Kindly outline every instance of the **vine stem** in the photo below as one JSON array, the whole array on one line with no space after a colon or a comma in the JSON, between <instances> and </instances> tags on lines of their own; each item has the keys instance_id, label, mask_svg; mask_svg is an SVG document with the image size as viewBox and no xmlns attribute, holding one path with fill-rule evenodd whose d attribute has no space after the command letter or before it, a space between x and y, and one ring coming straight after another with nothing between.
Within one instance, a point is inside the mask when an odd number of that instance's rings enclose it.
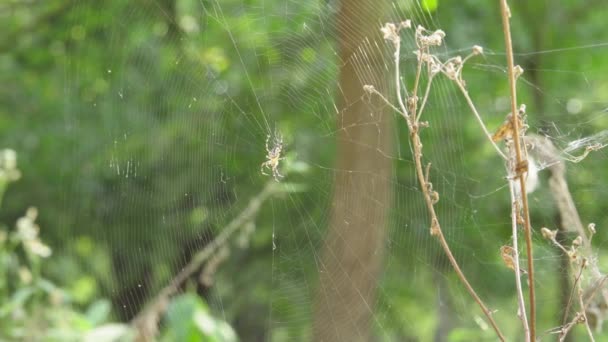
<instances>
[{"instance_id":1,"label":"vine stem","mask_svg":"<svg viewBox=\"0 0 608 342\"><path fill-rule=\"evenodd\" d=\"M401 95L401 86L399 69L400 53L400 40L395 41L395 77L397 97L401 112L407 123L410 134L410 141L412 145L417 177L422 190L431 221L431 235L436 236L449 261L452 267L463 284L469 293L477 303L485 315L501 341L505 341L505 337L500 330L490 311L471 285L461 269L457 261L453 255L446 239L442 231L434 206L434 201L431 195L430 183L428 183L428 178L423 169L422 160L422 145L419 134L419 125L416 124L415 119L421 115L416 113L417 108L415 99L412 111L409 115ZM417 92L414 88L414 97ZM417 63L421 64L420 59ZM428 92L424 96L428 96Z\"/></svg>"},{"instance_id":2,"label":"vine stem","mask_svg":"<svg viewBox=\"0 0 608 342\"><path fill-rule=\"evenodd\" d=\"M502 24L505 41L507 64L507 71L509 83L511 102L511 116L513 131L513 137L516 161L515 166L515 175L519 180L520 192L524 222L526 249L527 255L529 299L530 315L529 319L530 333L530 340L535 342L536 332L536 312L535 293L534 272L531 229L528 202L525 180L525 176L527 172L527 160L523 159L525 147L525 143L523 147L520 138L520 125L517 107L516 84L512 43L510 28L510 11L508 5L507 0L500 0ZM512 203L512 206L517 204Z\"/></svg>"}]
</instances>

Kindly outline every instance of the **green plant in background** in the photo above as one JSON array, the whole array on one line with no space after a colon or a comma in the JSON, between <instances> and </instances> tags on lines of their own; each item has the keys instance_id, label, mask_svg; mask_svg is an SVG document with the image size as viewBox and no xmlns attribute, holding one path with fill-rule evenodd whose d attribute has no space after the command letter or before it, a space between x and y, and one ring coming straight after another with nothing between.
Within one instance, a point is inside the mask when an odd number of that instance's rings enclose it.
<instances>
[{"instance_id":1,"label":"green plant in background","mask_svg":"<svg viewBox=\"0 0 608 342\"><path fill-rule=\"evenodd\" d=\"M236 334L230 325L223 321L217 319L212 316L208 307L196 294L188 293L183 295L176 297L169 306L166 317L167 326L161 340L163 341L206 342L234 342L238 340Z\"/></svg>"},{"instance_id":2,"label":"green plant in background","mask_svg":"<svg viewBox=\"0 0 608 342\"><path fill-rule=\"evenodd\" d=\"M40 228L36 222L38 210L31 206L23 216L18 219L13 229L5 225L0 225L0 340L6 339L15 340L72 341L92 340L99 341L109 341L128 337L129 330L127 326L122 324L100 325L108 320L111 309L108 300L97 300L81 313L72 303L73 294L45 278L42 274L44 264L52 254L51 248L42 241L39 235ZM17 156L15 151L8 149L0 150L0 200L9 184L19 179L21 174L17 167Z\"/></svg>"},{"instance_id":3,"label":"green plant in background","mask_svg":"<svg viewBox=\"0 0 608 342\"><path fill-rule=\"evenodd\" d=\"M0 340L73 341L130 341L134 339L133 331L128 325L120 323L107 323L110 318L111 304L107 299L97 300L83 310L75 304L81 296L76 290L69 290L46 279L42 274L43 267L52 254L52 249L42 241L39 234L40 228L36 221L39 211L31 206L23 216L17 220L14 229L0 224ZM206 304L197 295L187 294L177 297L170 303L166 316L165 330L163 334L163 341L237 341L236 334L226 322L217 319L212 316ZM6 149L0 151L0 199L9 184L19 179L21 174L17 167L17 156L14 150Z\"/></svg>"}]
</instances>

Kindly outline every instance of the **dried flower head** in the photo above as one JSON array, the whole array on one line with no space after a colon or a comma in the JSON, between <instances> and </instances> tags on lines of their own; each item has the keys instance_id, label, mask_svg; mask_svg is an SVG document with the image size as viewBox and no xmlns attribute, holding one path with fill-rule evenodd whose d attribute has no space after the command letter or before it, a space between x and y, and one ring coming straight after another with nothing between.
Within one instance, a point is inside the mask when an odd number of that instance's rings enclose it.
<instances>
[{"instance_id":1,"label":"dried flower head","mask_svg":"<svg viewBox=\"0 0 608 342\"><path fill-rule=\"evenodd\" d=\"M434 60L435 59L430 59L429 63L428 61L428 65L430 72L431 76L433 76L441 72L442 65Z\"/></svg>"},{"instance_id":2,"label":"dried flower head","mask_svg":"<svg viewBox=\"0 0 608 342\"><path fill-rule=\"evenodd\" d=\"M514 68L514 76L515 78L519 78L524 72L524 70L521 66L517 65Z\"/></svg>"},{"instance_id":3,"label":"dried flower head","mask_svg":"<svg viewBox=\"0 0 608 342\"><path fill-rule=\"evenodd\" d=\"M555 239L557 234L557 230L554 230L552 231L545 227L544 227L542 228L541 229L541 233L544 239L554 240Z\"/></svg>"},{"instance_id":4,"label":"dried flower head","mask_svg":"<svg viewBox=\"0 0 608 342\"><path fill-rule=\"evenodd\" d=\"M440 30L438 30L429 35L425 35L421 34L418 38L418 40L419 44L423 47L437 46L441 46L445 35L444 31Z\"/></svg>"},{"instance_id":5,"label":"dried flower head","mask_svg":"<svg viewBox=\"0 0 608 342\"><path fill-rule=\"evenodd\" d=\"M452 62L447 62L449 63L445 64L444 73L448 78L453 80L457 79L457 69L454 63Z\"/></svg>"},{"instance_id":6,"label":"dried flower head","mask_svg":"<svg viewBox=\"0 0 608 342\"><path fill-rule=\"evenodd\" d=\"M399 31L399 30L401 26L400 24L399 28L393 23L386 23L381 29L382 34L383 32L383 38L386 40L393 42L393 44L397 44L400 42Z\"/></svg>"},{"instance_id":7,"label":"dried flower head","mask_svg":"<svg viewBox=\"0 0 608 342\"><path fill-rule=\"evenodd\" d=\"M474 45L472 49L473 56L474 55L482 55L483 53L483 47L482 47L478 45Z\"/></svg>"},{"instance_id":8,"label":"dried flower head","mask_svg":"<svg viewBox=\"0 0 608 342\"><path fill-rule=\"evenodd\" d=\"M506 245L505 245L500 248L501 259L502 258L505 265L505 266L514 271L516 270L515 264L516 260L516 251L513 247ZM525 275L526 271L520 268L520 273Z\"/></svg>"},{"instance_id":9,"label":"dried flower head","mask_svg":"<svg viewBox=\"0 0 608 342\"><path fill-rule=\"evenodd\" d=\"M6 179L8 181L15 181L19 179L21 175L20 171L17 168L17 155L15 151L11 149L4 149L0 151L0 178Z\"/></svg>"},{"instance_id":10,"label":"dried flower head","mask_svg":"<svg viewBox=\"0 0 608 342\"><path fill-rule=\"evenodd\" d=\"M364 85L363 87L364 91L370 94L371 94L375 91L375 87L372 85Z\"/></svg>"},{"instance_id":11,"label":"dried flower head","mask_svg":"<svg viewBox=\"0 0 608 342\"><path fill-rule=\"evenodd\" d=\"M596 232L595 223L590 223L587 227L591 234L596 234Z\"/></svg>"},{"instance_id":12,"label":"dried flower head","mask_svg":"<svg viewBox=\"0 0 608 342\"><path fill-rule=\"evenodd\" d=\"M433 204L436 204L439 200L439 196L438 192L434 191L433 190L430 194L431 200Z\"/></svg>"},{"instance_id":13,"label":"dried flower head","mask_svg":"<svg viewBox=\"0 0 608 342\"><path fill-rule=\"evenodd\" d=\"M402 21L400 24L400 28L409 28L407 29L411 28L411 20L407 19L409 20Z\"/></svg>"},{"instance_id":14,"label":"dried flower head","mask_svg":"<svg viewBox=\"0 0 608 342\"><path fill-rule=\"evenodd\" d=\"M33 254L43 258L49 257L52 253L52 251L49 246L48 246L38 239L34 239L32 240L28 240L24 242L24 245L26 249L27 250Z\"/></svg>"}]
</instances>

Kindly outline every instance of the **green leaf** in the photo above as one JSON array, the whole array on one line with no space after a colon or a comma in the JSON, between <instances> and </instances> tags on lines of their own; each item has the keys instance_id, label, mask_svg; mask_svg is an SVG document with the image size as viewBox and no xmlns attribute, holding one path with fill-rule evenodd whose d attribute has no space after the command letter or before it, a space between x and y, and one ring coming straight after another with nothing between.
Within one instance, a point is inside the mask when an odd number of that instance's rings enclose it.
<instances>
[{"instance_id":1,"label":"green leaf","mask_svg":"<svg viewBox=\"0 0 608 342\"><path fill-rule=\"evenodd\" d=\"M91 325L95 326L99 325L107 320L111 311L111 303L107 300L103 299L96 301L90 305L86 312L86 316Z\"/></svg>"},{"instance_id":2,"label":"green leaf","mask_svg":"<svg viewBox=\"0 0 608 342\"><path fill-rule=\"evenodd\" d=\"M193 294L185 294L174 299L170 304L166 317L167 325L162 341L169 341L215 342L228 342L237 341L236 335L231 327L227 323L213 317L205 303L197 296Z\"/></svg>"},{"instance_id":3,"label":"green leaf","mask_svg":"<svg viewBox=\"0 0 608 342\"><path fill-rule=\"evenodd\" d=\"M422 8L426 11L430 13L434 12L437 9L438 5L438 0L421 0L420 3Z\"/></svg>"}]
</instances>

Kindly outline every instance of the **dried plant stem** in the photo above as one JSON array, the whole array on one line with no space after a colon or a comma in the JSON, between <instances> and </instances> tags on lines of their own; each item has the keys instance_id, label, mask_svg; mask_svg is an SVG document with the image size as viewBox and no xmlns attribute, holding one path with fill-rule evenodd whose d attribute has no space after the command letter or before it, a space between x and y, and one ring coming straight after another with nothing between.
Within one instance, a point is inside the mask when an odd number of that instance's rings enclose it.
<instances>
[{"instance_id":1,"label":"dried plant stem","mask_svg":"<svg viewBox=\"0 0 608 342\"><path fill-rule=\"evenodd\" d=\"M427 83L424 96L420 106L418 110L418 114L415 119L416 125L419 125L420 119L420 117L424 111L428 98L430 92L431 86L433 80L433 76L429 74L429 78Z\"/></svg>"},{"instance_id":2,"label":"dried plant stem","mask_svg":"<svg viewBox=\"0 0 608 342\"><path fill-rule=\"evenodd\" d=\"M452 253L443 233L434 206L436 196L432 196L432 190L428 178L423 169L422 158L422 145L419 134L419 127L416 121L411 116L415 118L421 114L416 115L417 106L415 98L413 102L412 111L410 116L401 96L401 87L399 71L399 64L400 44L398 40L395 44L395 78L397 97L401 110L400 112L406 120L410 134L410 140L413 150L416 172L429 214L431 223L431 235L436 236L440 243L458 277L465 286L467 290L477 303L485 315L501 341L505 341L505 338L494 319L490 311L481 299L468 281ZM414 88L414 95L418 91ZM428 97L428 90L424 97ZM422 61L418 61L420 66Z\"/></svg>"},{"instance_id":3,"label":"dried plant stem","mask_svg":"<svg viewBox=\"0 0 608 342\"><path fill-rule=\"evenodd\" d=\"M437 237L452 266L460 280L465 286L467 290L481 308L501 341L505 341L505 338L499 328L492 316L492 314L481 299L468 281L452 253L448 243L445 238L435 211L433 201L427 185L423 171L421 158L422 158L421 142L418 133L416 132L411 134L411 142L414 147L414 155L417 176L420 184L431 220L431 234Z\"/></svg>"},{"instance_id":4,"label":"dried plant stem","mask_svg":"<svg viewBox=\"0 0 608 342\"><path fill-rule=\"evenodd\" d=\"M510 89L513 136L516 160L515 166L516 172L515 177L519 178L521 200L522 204L522 213L524 220L525 238L526 244L528 276L529 299L530 315L529 319L530 333L530 340L535 342L536 336L536 312L535 293L534 272L531 229L527 194L525 180L525 175L527 172L527 158L524 160L525 150L525 146L520 139L520 125L517 106L516 87L512 42L510 30L510 11L506 0L500 0L501 12L507 59L507 71Z\"/></svg>"},{"instance_id":5,"label":"dried plant stem","mask_svg":"<svg viewBox=\"0 0 608 342\"><path fill-rule=\"evenodd\" d=\"M166 309L169 303L171 297L177 293L184 282L196 272L210 258L222 247L228 243L233 234L237 232L248 223L252 221L259 211L263 203L271 196L279 191L278 185L273 181L268 181L260 193L250 199L249 203L243 211L227 225L222 229L220 234L200 251L195 254L187 265L182 268L180 272L176 275L166 287L161 290L145 309L139 312L131 322L137 331L137 336L136 341L147 341L154 340L157 330L157 325L160 317Z\"/></svg>"},{"instance_id":6,"label":"dried plant stem","mask_svg":"<svg viewBox=\"0 0 608 342\"><path fill-rule=\"evenodd\" d=\"M593 290L589 295L587 299L587 303L582 303L582 296L578 297L581 302L581 311L577 313L573 319L569 323L562 327L560 332L559 339L560 342L564 341L566 337L569 332L581 319L581 318L586 317L586 312L589 304L593 302L593 299L598 292L598 290L602 288L605 282L608 278L606 275L597 281L597 285L593 289Z\"/></svg>"},{"instance_id":7,"label":"dried plant stem","mask_svg":"<svg viewBox=\"0 0 608 342\"><path fill-rule=\"evenodd\" d=\"M575 289L579 287L580 285L579 281L582 275L584 268L582 267L581 266L578 275L574 278L574 283L570 292L569 298L566 307L564 311L564 315L562 323L562 326L565 326L569 313L572 302L572 298L574 297L574 293ZM555 240L553 242L563 249L563 246L560 244Z\"/></svg>"},{"instance_id":8,"label":"dried plant stem","mask_svg":"<svg viewBox=\"0 0 608 342\"><path fill-rule=\"evenodd\" d=\"M400 111L401 115L405 118L408 125L408 129L409 128L411 132L413 129L408 112L403 100L401 92L402 92L401 86L400 73L400 39L395 44L394 62L395 66L395 80L398 103L401 109Z\"/></svg>"},{"instance_id":9,"label":"dried plant stem","mask_svg":"<svg viewBox=\"0 0 608 342\"><path fill-rule=\"evenodd\" d=\"M581 312L584 323L586 330L591 342L595 342L595 340L588 321L586 314L586 309L582 308L585 308L583 300L583 295L582 289L579 288L579 305L580 305L583 311Z\"/></svg>"},{"instance_id":10,"label":"dried plant stem","mask_svg":"<svg viewBox=\"0 0 608 342\"><path fill-rule=\"evenodd\" d=\"M513 255L515 272L515 278L518 302L518 316L522 322L526 342L530 342L530 335L529 324L527 318L525 303L522 289L520 264L519 259L518 236L517 214L516 205L512 205L512 211L511 216L512 222L512 237L514 254ZM509 184L511 203L513 203L517 200L515 194L517 185L513 180L509 180Z\"/></svg>"},{"instance_id":11,"label":"dried plant stem","mask_svg":"<svg viewBox=\"0 0 608 342\"><path fill-rule=\"evenodd\" d=\"M586 313L586 308L583 299L583 290L581 284L580 278L582 275L582 273L585 268L587 264L587 260L583 259L580 266L580 271L577 280L577 289L580 309L581 309L582 318L584 322L587 333L590 339L590 341L595 342L595 340L588 321Z\"/></svg>"},{"instance_id":12,"label":"dried plant stem","mask_svg":"<svg viewBox=\"0 0 608 342\"><path fill-rule=\"evenodd\" d=\"M482 129L485 135L494 148L497 152L504 160L508 159L507 157L497 145L492 138L492 136L486 127L478 111L466 89L464 84L461 80L457 79L455 82L463 95L468 105L476 118Z\"/></svg>"}]
</instances>

